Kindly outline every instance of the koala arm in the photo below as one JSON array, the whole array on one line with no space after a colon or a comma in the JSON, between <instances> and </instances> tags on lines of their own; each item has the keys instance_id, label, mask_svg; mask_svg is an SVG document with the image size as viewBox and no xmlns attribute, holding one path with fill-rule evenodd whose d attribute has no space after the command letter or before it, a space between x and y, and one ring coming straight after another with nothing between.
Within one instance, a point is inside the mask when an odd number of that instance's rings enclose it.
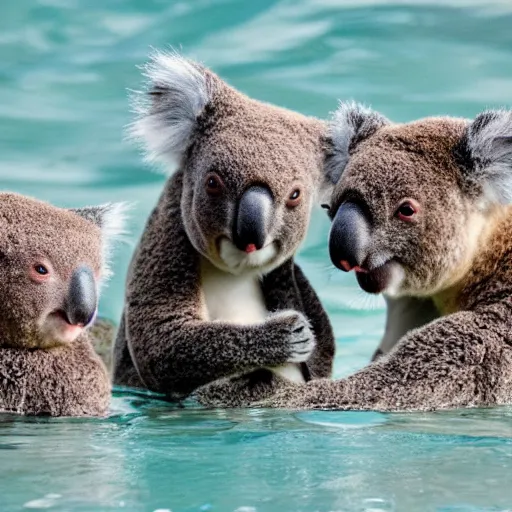
<instances>
[{"instance_id":1,"label":"koala arm","mask_svg":"<svg viewBox=\"0 0 512 512\"><path fill-rule=\"evenodd\" d=\"M326 312L321 303L317 295L299 266L295 264L294 269L295 279L302 298L303 312L310 322L316 339L316 346L307 364L313 378L330 377L332 372L333 362L335 351L335 338L331 324Z\"/></svg>"},{"instance_id":2,"label":"koala arm","mask_svg":"<svg viewBox=\"0 0 512 512\"><path fill-rule=\"evenodd\" d=\"M329 377L331 374L335 349L335 340L329 319L318 298L299 266L289 260L264 279L264 288L267 304L270 310L282 309L295 309L303 312L310 324L316 341L314 349L307 361L300 364L307 365L310 377L314 378ZM265 369L260 369L228 379L218 380L201 388L195 393L195 397L201 403L209 407L245 407L265 399L277 392L280 388L286 386L289 381Z\"/></svg>"},{"instance_id":3,"label":"koala arm","mask_svg":"<svg viewBox=\"0 0 512 512\"><path fill-rule=\"evenodd\" d=\"M125 308L125 333L131 358L144 385L150 389L174 398L186 396L197 388L214 380L256 368L283 364L304 350L304 340L309 329L299 313L283 312L274 315L262 324L243 326L205 320L203 299L200 287L200 257L188 239L181 218L180 202L182 186L182 173L177 173L169 182L158 205L149 220L130 271Z\"/></svg>"},{"instance_id":4,"label":"koala arm","mask_svg":"<svg viewBox=\"0 0 512 512\"><path fill-rule=\"evenodd\" d=\"M299 409L379 410L384 411L411 410L429 410L467 406L482 406L509 402L512 398L512 354L510 320L512 313L512 304L509 298L508 303L496 304L478 310L459 312L434 321L426 326L409 333L390 354L347 378L338 381L316 380L301 386L288 386L263 405Z\"/></svg>"},{"instance_id":5,"label":"koala arm","mask_svg":"<svg viewBox=\"0 0 512 512\"><path fill-rule=\"evenodd\" d=\"M283 365L293 354L293 346L289 346L286 342L292 336L295 329L302 329L299 315L277 314L264 323L251 326L239 326L218 322L206 322L199 319L187 319L181 310L179 317L166 307L147 304L136 309L145 322L131 322L129 308L128 312L129 337L132 354L139 374L145 385L151 390L163 393L172 398L179 398L187 395L197 388L212 381L261 367ZM298 349L303 344L297 339ZM140 325L147 322L147 326Z\"/></svg>"},{"instance_id":6,"label":"koala arm","mask_svg":"<svg viewBox=\"0 0 512 512\"><path fill-rule=\"evenodd\" d=\"M69 346L58 347L46 350L41 349L33 350L14 348L0 348L0 411L30 415L71 416L102 416L106 414L110 400L110 382L104 365L95 353L87 335L83 335Z\"/></svg>"}]
</instances>

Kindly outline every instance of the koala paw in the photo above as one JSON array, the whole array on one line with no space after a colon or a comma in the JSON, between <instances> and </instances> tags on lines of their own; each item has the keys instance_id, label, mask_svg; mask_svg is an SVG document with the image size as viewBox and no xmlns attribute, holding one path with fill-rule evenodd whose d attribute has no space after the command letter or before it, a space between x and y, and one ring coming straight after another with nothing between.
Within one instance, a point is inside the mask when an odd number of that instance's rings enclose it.
<instances>
[{"instance_id":1,"label":"koala paw","mask_svg":"<svg viewBox=\"0 0 512 512\"><path fill-rule=\"evenodd\" d=\"M286 362L293 363L300 363L308 360L314 350L316 343L315 338L309 323L305 316L298 312L290 310L277 313L272 316L272 319L279 322L284 328L284 337L287 344L289 352Z\"/></svg>"}]
</instances>

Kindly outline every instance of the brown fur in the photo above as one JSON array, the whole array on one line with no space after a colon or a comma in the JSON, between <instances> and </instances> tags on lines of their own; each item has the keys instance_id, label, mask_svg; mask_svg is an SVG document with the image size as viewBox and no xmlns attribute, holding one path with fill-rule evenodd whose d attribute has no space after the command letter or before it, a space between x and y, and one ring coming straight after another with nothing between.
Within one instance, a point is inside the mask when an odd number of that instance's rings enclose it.
<instances>
[{"instance_id":1,"label":"brown fur","mask_svg":"<svg viewBox=\"0 0 512 512\"><path fill-rule=\"evenodd\" d=\"M289 385L264 404L272 407L395 410L427 410L466 406L483 406L512 403L512 208L499 204L507 200L507 188L512 182L512 168L505 167L508 148L501 146L511 128L507 112L482 113L472 124L465 121L447 118L427 119L404 125L378 126L351 147L347 165L333 193L330 213L334 218L340 204L355 197L371 211L371 239L367 259L385 253L402 269L402 277L386 290L394 300L423 297L435 304L439 318L405 334L390 353L350 377L337 381L320 380L300 386ZM414 198L422 207L414 222L403 222L395 217L394 213L402 198ZM493 131L481 132L491 122Z\"/></svg>"},{"instance_id":2,"label":"brown fur","mask_svg":"<svg viewBox=\"0 0 512 512\"><path fill-rule=\"evenodd\" d=\"M0 411L30 415L71 416L102 416L106 414L110 401L110 382L104 365L93 349L88 334L83 334L69 346L60 346L49 349L24 350L12 348L0 348Z\"/></svg>"},{"instance_id":3,"label":"brown fur","mask_svg":"<svg viewBox=\"0 0 512 512\"><path fill-rule=\"evenodd\" d=\"M334 340L328 319L314 292L292 258L306 233L315 191L321 179L323 125L320 121L250 99L227 85L211 72L178 57L158 55L149 69L152 104L144 108L133 131L144 140L154 158L176 159L180 169L167 183L157 206L150 217L133 260L127 282L126 303L114 353L114 383L132 386L140 386L164 393L171 398L186 396L198 388L219 379L240 375L247 385L224 380L202 389L198 396L205 404L241 405L246 393L262 397L272 392L276 379L269 370L257 368L278 366L296 358L299 345L317 342L307 362L312 378L330 376L334 351ZM276 250L271 260L245 264L240 268L231 268L222 257L219 247L221 239L230 240L237 202L247 188L254 185L263 185L272 192L273 210L267 227L269 240ZM258 278L267 312L274 313L262 322L237 324L210 320L202 288L202 271L207 261L222 272ZM167 77L184 65L195 77L194 87L209 91L203 106L188 117L183 113L188 104L195 105L199 101L191 87L181 89ZM205 182L212 171L225 183L222 195L213 197L205 191ZM285 205L290 194L297 186L301 191L301 201L294 209ZM174 122L169 140L158 138Z\"/></svg>"},{"instance_id":4,"label":"brown fur","mask_svg":"<svg viewBox=\"0 0 512 512\"><path fill-rule=\"evenodd\" d=\"M96 416L106 414L110 396L110 384L104 365L94 351L87 332L77 327L77 338L68 342L56 336L53 312L65 309L70 287L70 277L77 267L88 267L99 283L104 267L104 240L102 207L82 209L77 212L66 210L16 194L2 193L0 197L0 266L2 278L2 300L0 307L0 411L24 414L42 414L56 416ZM33 267L41 263L49 270L47 281L41 282L33 279ZM91 212L97 214L97 222L92 222L87 218Z\"/></svg>"}]
</instances>

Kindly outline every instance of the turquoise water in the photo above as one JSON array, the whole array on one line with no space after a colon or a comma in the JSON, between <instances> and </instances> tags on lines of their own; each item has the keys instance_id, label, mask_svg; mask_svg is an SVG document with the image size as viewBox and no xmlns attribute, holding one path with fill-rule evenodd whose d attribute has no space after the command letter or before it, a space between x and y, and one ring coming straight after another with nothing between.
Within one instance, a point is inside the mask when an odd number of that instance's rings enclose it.
<instances>
[{"instance_id":1,"label":"turquoise water","mask_svg":"<svg viewBox=\"0 0 512 512\"><path fill-rule=\"evenodd\" d=\"M139 72L134 65L143 63L151 45L182 47L185 54L205 62L229 82L254 97L324 118L335 108L337 98L361 100L398 122L436 113L471 117L484 108L512 103L512 3L508 1L362 1L187 0L1 0L0 13L0 187L39 197L66 207L117 200L137 202L130 224L129 242L117 252L114 277L102 298L101 313L116 320L121 310L124 275L133 247L166 178L145 170L137 153L123 141L123 127L130 119L125 89L139 86ZM28 420L0 417L0 510L46 509L64 511L114 510L139 511L305 511L309 512L410 511L470 512L512 510L512 409L415 415L387 415L360 413L289 413L277 411L203 411L190 405L185 409L124 393L117 393L108 421ZM298 258L329 310L338 339L335 374L342 377L367 363L383 328L383 302L363 296L352 277L332 270L326 253L327 218L315 211L310 234Z\"/></svg>"}]
</instances>

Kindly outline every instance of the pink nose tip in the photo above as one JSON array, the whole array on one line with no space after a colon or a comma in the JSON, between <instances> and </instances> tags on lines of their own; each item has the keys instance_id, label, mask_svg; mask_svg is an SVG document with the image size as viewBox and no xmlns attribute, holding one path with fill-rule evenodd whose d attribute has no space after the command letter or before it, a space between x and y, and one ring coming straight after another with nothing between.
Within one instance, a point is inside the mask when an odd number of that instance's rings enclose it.
<instances>
[{"instance_id":1,"label":"pink nose tip","mask_svg":"<svg viewBox=\"0 0 512 512\"><path fill-rule=\"evenodd\" d=\"M349 272L353 270L358 273L368 273L368 270L359 266L351 266L349 262L345 260L340 260L340 264L345 271Z\"/></svg>"},{"instance_id":2,"label":"pink nose tip","mask_svg":"<svg viewBox=\"0 0 512 512\"><path fill-rule=\"evenodd\" d=\"M257 250L255 244L248 244L245 249L246 254L247 253L251 253L256 251Z\"/></svg>"},{"instance_id":3,"label":"pink nose tip","mask_svg":"<svg viewBox=\"0 0 512 512\"><path fill-rule=\"evenodd\" d=\"M340 263L341 267L346 271L348 272L352 270L353 268L348 261L344 260L341 260Z\"/></svg>"}]
</instances>

